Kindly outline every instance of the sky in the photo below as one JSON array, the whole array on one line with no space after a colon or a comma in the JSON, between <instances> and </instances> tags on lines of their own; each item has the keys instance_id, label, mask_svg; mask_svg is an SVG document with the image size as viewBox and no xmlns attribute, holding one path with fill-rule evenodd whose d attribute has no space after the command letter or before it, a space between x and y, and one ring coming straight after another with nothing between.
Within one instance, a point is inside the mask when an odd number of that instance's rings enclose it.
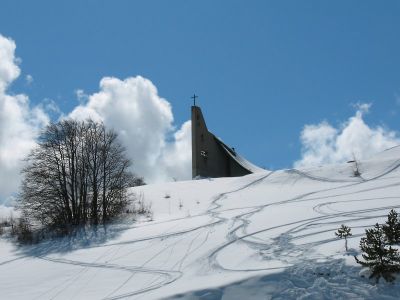
<instances>
[{"instance_id":1,"label":"sky","mask_svg":"<svg viewBox=\"0 0 400 300\"><path fill-rule=\"evenodd\" d=\"M133 161L136 172L150 182L189 179L191 171L190 136L190 98L194 93L199 96L197 102L202 109L209 129L253 163L268 169L303 167L345 161L354 155L363 158L400 143L399 127L400 101L400 3L396 1L187 1L146 1L34 1L2 0L0 4L0 204L17 192L23 159L33 146L39 133L48 122L70 117L77 119L94 118L117 130Z\"/></svg>"}]
</instances>

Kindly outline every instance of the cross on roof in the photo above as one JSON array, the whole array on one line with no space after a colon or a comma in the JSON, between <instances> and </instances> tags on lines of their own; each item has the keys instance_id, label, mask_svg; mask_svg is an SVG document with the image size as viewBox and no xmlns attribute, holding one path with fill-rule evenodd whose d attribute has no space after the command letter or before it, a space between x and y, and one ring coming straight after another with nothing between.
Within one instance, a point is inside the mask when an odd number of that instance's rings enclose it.
<instances>
[{"instance_id":1,"label":"cross on roof","mask_svg":"<svg viewBox=\"0 0 400 300\"><path fill-rule=\"evenodd\" d=\"M199 97L194 94L191 98L191 100L192 98L194 102L194 106L196 106L196 98L197 98Z\"/></svg>"}]
</instances>

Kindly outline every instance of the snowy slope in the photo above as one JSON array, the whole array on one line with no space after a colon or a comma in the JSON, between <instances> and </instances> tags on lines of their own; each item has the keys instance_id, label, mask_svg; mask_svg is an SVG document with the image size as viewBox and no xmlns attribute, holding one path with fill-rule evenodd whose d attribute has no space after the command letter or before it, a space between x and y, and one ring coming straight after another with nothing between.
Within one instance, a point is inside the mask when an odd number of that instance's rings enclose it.
<instances>
[{"instance_id":1,"label":"snowy slope","mask_svg":"<svg viewBox=\"0 0 400 300\"><path fill-rule=\"evenodd\" d=\"M81 232L77 237L46 242L34 247L17 248L7 240L0 238L0 299L156 299L162 298L183 299L349 299L400 299L400 284L375 283L360 276L361 268L355 264L353 255L345 255L344 242L335 238L334 231L343 223L351 227L354 234L349 241L350 254L357 254L360 237L366 228L383 221L390 208L400 208L400 147L395 147L359 164L362 177L354 177L351 163L299 170L267 171L238 178L227 178L170 183L133 188L131 193L142 194L147 203L151 203L154 212L153 221L132 222L128 220L96 231Z\"/></svg>"}]
</instances>

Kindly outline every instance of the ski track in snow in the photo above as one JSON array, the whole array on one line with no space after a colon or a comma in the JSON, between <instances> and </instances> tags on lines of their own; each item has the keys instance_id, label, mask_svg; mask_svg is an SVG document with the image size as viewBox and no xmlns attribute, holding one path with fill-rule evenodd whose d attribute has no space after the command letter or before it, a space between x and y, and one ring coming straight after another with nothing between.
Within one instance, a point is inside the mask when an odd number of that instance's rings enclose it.
<instances>
[{"instance_id":1,"label":"ski track in snow","mask_svg":"<svg viewBox=\"0 0 400 300\"><path fill-rule=\"evenodd\" d=\"M366 209L347 212L339 212L327 214L319 211L321 206L339 203L339 201L326 203L315 206L313 210L326 216L317 217L307 220L302 220L297 222L285 224L279 226L269 227L257 231L252 233L247 233L246 229L250 223L249 217L259 212L265 208L274 205L280 205L292 202L319 200L340 196L335 195L323 197L319 197L310 199L309 196L333 190L341 189L378 179L391 173L399 167L399 161L398 161L382 173L370 179L354 180L333 180L326 178L311 175L294 169L286 171L290 174L296 174L312 180L327 182L338 182L342 183L355 182L350 184L333 188L325 189L304 194L287 200L254 207L253 211L233 217L234 223L237 221L242 223L232 230L228 232L227 238L228 242L222 245L213 252L210 256L210 262L214 267L222 269L225 271L256 271L271 270L271 268L243 269L232 269L221 266L217 260L217 256L226 248L239 241L246 243L250 246L258 248L262 248L266 246L265 244L246 241L246 238L274 229L281 227L286 227L292 225L298 225L283 233L275 239L279 243L274 251L280 253L274 257L278 260L281 255L282 250L289 247L291 239L290 234L303 228L316 224L316 221L320 222L341 217L346 217L348 221L367 219L374 219L385 216L387 214L375 215L362 218L356 216L356 214L360 214L368 212L377 212L379 211L386 212L392 208L397 209L400 205L380 207L375 209ZM359 193L395 186L399 186L399 182L389 185L365 189L357 192ZM252 182L242 188L231 192L221 194L214 202L221 200L227 195L244 189L251 186ZM324 242L310 243L302 252L307 252L311 247ZM256 183L272 175L272 172L253 182ZM243 235L239 236L235 233L242 229ZM332 223L336 225L343 223L343 220ZM339 194L341 196L354 194L355 193ZM330 238L325 242L329 242L336 239ZM385 199L383 198L373 198L369 200ZM384 197L386 198L395 199L395 197ZM364 200L355 200L359 202ZM340 201L341 202L350 202L348 201ZM326 224L327 222L321 223Z\"/></svg>"},{"instance_id":2,"label":"ski track in snow","mask_svg":"<svg viewBox=\"0 0 400 300\"><path fill-rule=\"evenodd\" d=\"M114 270L124 272L128 275L98 298L106 299L140 298L148 296L157 298L159 294L147 294L178 281L183 277L189 265L198 264L205 264L208 273L215 274L219 272L257 274L286 269L301 261L308 259L308 255L315 253L316 248L337 240L332 233L341 223L355 224L352 228L362 232L368 225L385 216L391 208L400 209L400 202L393 204L399 195L375 197L368 194L400 187L400 183L388 175L399 169L400 160L396 160L375 176L338 179L314 175L309 172L293 169L281 172L280 176L286 175L286 181L294 183L314 181L327 186L295 195L283 200L276 200L269 198L252 206L244 200L239 207L229 207L231 198L250 189L272 183L277 172L269 172L258 175L252 180L240 186L213 196L208 209L201 213L132 227L128 230L140 230L163 227L160 233L134 239L111 241L101 245L90 245L78 251L99 251L96 259L89 261L61 258L59 254L37 255L36 259L47 263L77 267L76 271L69 275L62 281L35 295L32 299L80 298L85 286L93 284L100 272L107 271L111 277ZM275 224L265 222L265 226L258 226L257 230L250 229L256 217L267 213L269 209L287 208L296 203L309 206L313 213L311 217L306 217ZM259 257L261 266L238 267L220 260L238 245L247 247L252 255ZM158 249L153 253L149 252L138 265L126 265L126 260L154 248ZM0 275L3 266L8 266L27 258L33 259L28 255L21 256L0 262ZM219 244L210 246L211 236L222 233L224 238L219 240ZM71 295L66 292L78 282L83 280L85 284ZM365 207L344 205L350 203L372 205ZM362 233L355 233L350 239L359 239ZM137 284L134 278L146 275L141 281ZM317 235L324 235L325 238L311 239ZM193 221L194 226L187 226L187 222ZM186 224L184 229L178 229L182 223ZM275 261L273 265L269 265L269 261ZM269 234L278 230L278 234Z\"/></svg>"}]
</instances>

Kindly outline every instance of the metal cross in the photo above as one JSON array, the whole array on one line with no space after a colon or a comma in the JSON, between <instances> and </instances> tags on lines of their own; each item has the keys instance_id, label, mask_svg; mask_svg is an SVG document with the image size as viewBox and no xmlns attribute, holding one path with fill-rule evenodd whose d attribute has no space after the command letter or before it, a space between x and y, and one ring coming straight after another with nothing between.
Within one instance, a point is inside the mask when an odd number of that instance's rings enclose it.
<instances>
[{"instance_id":1,"label":"metal cross","mask_svg":"<svg viewBox=\"0 0 400 300\"><path fill-rule=\"evenodd\" d=\"M197 98L199 97L194 94L191 98L191 100L192 98L194 102L194 106L196 106L196 98Z\"/></svg>"}]
</instances>

